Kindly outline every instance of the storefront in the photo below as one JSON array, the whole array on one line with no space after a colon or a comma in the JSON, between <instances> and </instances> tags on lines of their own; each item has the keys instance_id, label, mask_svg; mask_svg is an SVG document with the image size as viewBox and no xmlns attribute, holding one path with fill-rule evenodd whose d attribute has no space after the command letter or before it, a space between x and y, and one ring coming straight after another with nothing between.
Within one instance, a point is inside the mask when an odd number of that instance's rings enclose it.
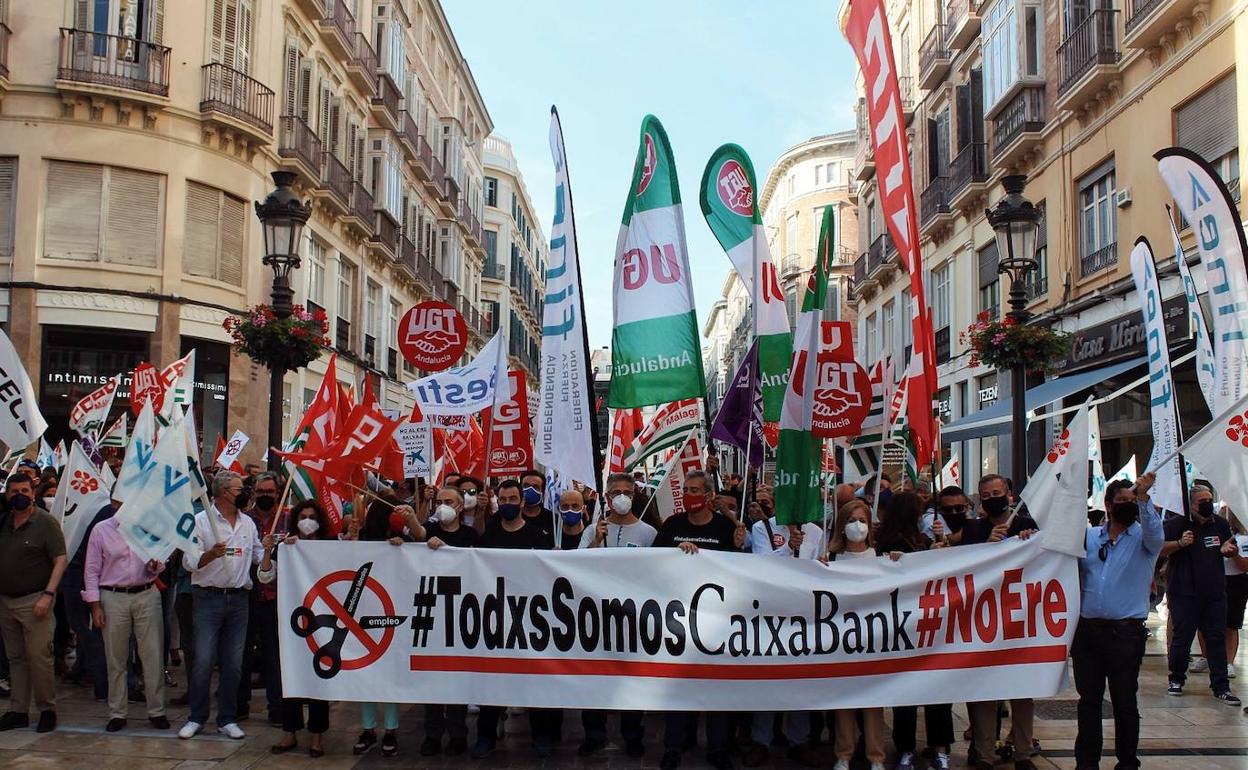
<instances>
[{"instance_id":1,"label":"storefront","mask_svg":"<svg viewBox=\"0 0 1248 770\"><path fill-rule=\"evenodd\" d=\"M195 423L199 432L198 442L202 460L209 461L215 452L217 435L228 437L227 426L228 419L230 346L222 343L184 336L180 338L181 356L185 356L192 350L196 351L193 404Z\"/></svg>"}]
</instances>

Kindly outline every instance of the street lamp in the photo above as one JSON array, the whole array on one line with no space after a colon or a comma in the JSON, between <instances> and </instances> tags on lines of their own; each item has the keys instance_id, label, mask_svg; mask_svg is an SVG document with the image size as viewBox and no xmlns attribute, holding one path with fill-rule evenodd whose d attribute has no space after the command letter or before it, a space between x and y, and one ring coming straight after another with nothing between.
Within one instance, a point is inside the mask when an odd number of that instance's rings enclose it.
<instances>
[{"instance_id":1,"label":"street lamp","mask_svg":"<svg viewBox=\"0 0 1248 770\"><path fill-rule=\"evenodd\" d=\"M291 186L298 175L285 171L275 171L271 175L277 187L267 197L264 202L255 204L255 211L262 227L264 246L262 262L273 270L271 303L274 314L280 321L290 317L293 311L292 302L294 293L290 283L290 272L300 266L299 248L303 229L311 214L311 204L302 202ZM283 377L287 369L285 361L274 360L269 362L270 373L270 397L268 427L268 447L281 446L282 440ZM275 452L269 452L269 469L276 471L281 463Z\"/></svg>"},{"instance_id":2,"label":"street lamp","mask_svg":"<svg viewBox=\"0 0 1248 770\"><path fill-rule=\"evenodd\" d=\"M1008 274L1010 279L1008 316L1021 325L1027 323L1032 316L1027 310L1027 294L1026 285L1028 274L1039 266L1035 256L1041 213L1031 202L1021 195L1028 178L1024 175L1008 175L1002 181L1006 194L994 208L986 210L986 216L995 233L999 260L998 273ZM1027 469L1025 380L1026 370L1024 362L1016 360L1012 368L1012 477L1017 489L1026 482Z\"/></svg>"}]
</instances>

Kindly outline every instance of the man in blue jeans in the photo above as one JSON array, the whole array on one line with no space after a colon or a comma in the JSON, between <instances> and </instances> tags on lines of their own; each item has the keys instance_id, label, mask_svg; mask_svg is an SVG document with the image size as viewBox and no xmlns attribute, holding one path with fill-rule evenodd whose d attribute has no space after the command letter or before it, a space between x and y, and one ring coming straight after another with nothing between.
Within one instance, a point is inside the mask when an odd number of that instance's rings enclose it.
<instances>
[{"instance_id":1,"label":"man in blue jeans","mask_svg":"<svg viewBox=\"0 0 1248 770\"><path fill-rule=\"evenodd\" d=\"M252 564L259 564L259 574L271 573L272 535L261 538L252 518L242 513L250 505L250 492L245 491L241 475L224 471L216 474L212 481L213 506L196 516L195 533L203 549L202 555L184 554L183 564L192 574L193 597L194 656L190 686L190 718L179 732L179 738L189 739L201 731L209 716L211 678L215 666L220 668L217 696L218 706L218 732L232 739L240 740L246 736L236 720L239 685L243 650L246 639L252 582L250 572Z\"/></svg>"}]
</instances>

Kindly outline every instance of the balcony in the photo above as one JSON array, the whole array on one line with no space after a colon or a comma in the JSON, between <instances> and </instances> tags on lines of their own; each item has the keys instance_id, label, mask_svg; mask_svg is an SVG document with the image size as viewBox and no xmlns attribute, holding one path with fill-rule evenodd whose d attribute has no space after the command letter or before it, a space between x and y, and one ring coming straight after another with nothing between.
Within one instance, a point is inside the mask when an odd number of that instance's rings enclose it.
<instances>
[{"instance_id":1,"label":"balcony","mask_svg":"<svg viewBox=\"0 0 1248 770\"><path fill-rule=\"evenodd\" d=\"M1099 249L1081 257L1080 262L1081 278L1088 278L1116 265L1118 260L1117 256L1116 243L1111 243Z\"/></svg>"},{"instance_id":2,"label":"balcony","mask_svg":"<svg viewBox=\"0 0 1248 770\"><path fill-rule=\"evenodd\" d=\"M278 145L278 155L282 160L281 165L299 174L304 185L310 187L317 187L321 180L322 145L319 138L301 117L294 115L284 115L279 120Z\"/></svg>"},{"instance_id":3,"label":"balcony","mask_svg":"<svg viewBox=\"0 0 1248 770\"><path fill-rule=\"evenodd\" d=\"M272 140L272 127L274 92L258 81L221 63L213 63L202 66L203 94L200 104L201 117L206 121L212 121L225 127L229 130L243 133L255 140L266 144Z\"/></svg>"},{"instance_id":4,"label":"balcony","mask_svg":"<svg viewBox=\"0 0 1248 770\"><path fill-rule=\"evenodd\" d=\"M935 24L921 45L919 51L919 85L921 89L928 91L934 90L946 76L950 68L951 60L951 54L946 39L946 27L942 24Z\"/></svg>"},{"instance_id":5,"label":"balcony","mask_svg":"<svg viewBox=\"0 0 1248 770\"><path fill-rule=\"evenodd\" d=\"M482 245L481 224L466 199L461 198L459 204L458 220L468 237L472 239L476 245Z\"/></svg>"},{"instance_id":6,"label":"balcony","mask_svg":"<svg viewBox=\"0 0 1248 770\"><path fill-rule=\"evenodd\" d=\"M374 232L367 245L382 256L391 259L398 259L399 253L400 225L387 212L378 208L375 212L374 219L375 223Z\"/></svg>"},{"instance_id":7,"label":"balcony","mask_svg":"<svg viewBox=\"0 0 1248 770\"><path fill-rule=\"evenodd\" d=\"M399 134L400 144L408 154L411 161L415 162L419 154L420 148L420 137L417 127L408 110L400 110L399 122L400 126Z\"/></svg>"},{"instance_id":8,"label":"balcony","mask_svg":"<svg viewBox=\"0 0 1248 770\"><path fill-rule=\"evenodd\" d=\"M448 174L444 172L442 179L442 183L439 187L439 204L446 217L456 217L458 213L459 192L459 186L455 179Z\"/></svg>"},{"instance_id":9,"label":"balcony","mask_svg":"<svg viewBox=\"0 0 1248 770\"><path fill-rule=\"evenodd\" d=\"M426 181L431 192L440 199L444 199L446 187L445 186L446 175L445 168L437 155L430 151L428 158L429 166L429 175ZM446 214L453 217L453 209Z\"/></svg>"},{"instance_id":10,"label":"balcony","mask_svg":"<svg viewBox=\"0 0 1248 770\"><path fill-rule=\"evenodd\" d=\"M397 262L407 271L411 278L415 279L417 276L417 252L415 244L404 233L399 240Z\"/></svg>"},{"instance_id":11,"label":"balcony","mask_svg":"<svg viewBox=\"0 0 1248 770\"><path fill-rule=\"evenodd\" d=\"M349 321L341 317L337 317L335 329L335 346L340 353L351 354L351 336L350 329L351 325Z\"/></svg>"},{"instance_id":12,"label":"balcony","mask_svg":"<svg viewBox=\"0 0 1248 770\"><path fill-rule=\"evenodd\" d=\"M469 331L479 337L484 337L485 333L485 325L481 313L471 304L467 298L461 296L459 302L459 310L464 319Z\"/></svg>"},{"instance_id":13,"label":"balcony","mask_svg":"<svg viewBox=\"0 0 1248 770\"><path fill-rule=\"evenodd\" d=\"M1162 44L1167 36L1174 38L1183 32L1185 20L1195 14L1202 5L1197 0L1126 0L1126 18L1123 44L1125 48L1146 49Z\"/></svg>"},{"instance_id":14,"label":"balcony","mask_svg":"<svg viewBox=\"0 0 1248 770\"><path fill-rule=\"evenodd\" d=\"M400 130L400 113L399 106L400 94L398 88L387 73L381 72L377 78L377 95L371 99L372 114L381 127L387 128L396 132Z\"/></svg>"},{"instance_id":15,"label":"balcony","mask_svg":"<svg viewBox=\"0 0 1248 770\"><path fill-rule=\"evenodd\" d=\"M346 224L365 237L371 239L374 233L375 221L374 201L372 196L366 188L358 181L352 181L351 190L350 205L345 216Z\"/></svg>"},{"instance_id":16,"label":"balcony","mask_svg":"<svg viewBox=\"0 0 1248 770\"><path fill-rule=\"evenodd\" d=\"M986 144L981 142L972 142L959 151L950 165L948 181L949 193L949 201L952 208L959 209L970 207L985 192L988 172Z\"/></svg>"},{"instance_id":17,"label":"balcony","mask_svg":"<svg viewBox=\"0 0 1248 770\"><path fill-rule=\"evenodd\" d=\"M325 7L324 0L296 0L297 5L312 21L318 21L324 17L325 13Z\"/></svg>"},{"instance_id":18,"label":"balcony","mask_svg":"<svg viewBox=\"0 0 1248 770\"><path fill-rule=\"evenodd\" d=\"M1121 54L1118 48L1116 23L1118 11L1114 9L1096 9L1075 27L1058 47L1059 79L1057 109L1077 109L1098 96L1118 76L1117 72Z\"/></svg>"},{"instance_id":19,"label":"balcony","mask_svg":"<svg viewBox=\"0 0 1248 770\"><path fill-rule=\"evenodd\" d=\"M921 228L925 234L932 228L953 220L950 206L949 183L948 177L942 175L934 178L921 193L920 200Z\"/></svg>"},{"instance_id":20,"label":"balcony","mask_svg":"<svg viewBox=\"0 0 1248 770\"><path fill-rule=\"evenodd\" d=\"M935 359L937 364L948 362L951 358L951 329L948 325L934 332L934 349Z\"/></svg>"},{"instance_id":21,"label":"balcony","mask_svg":"<svg viewBox=\"0 0 1248 770\"><path fill-rule=\"evenodd\" d=\"M1038 275L1038 271L1034 270L1028 273L1024 288L1025 294L1028 302L1032 302L1048 296L1048 281L1047 276L1042 277Z\"/></svg>"},{"instance_id":22,"label":"balcony","mask_svg":"<svg viewBox=\"0 0 1248 770\"><path fill-rule=\"evenodd\" d=\"M57 84L60 90L74 91L93 96L111 96L131 99L152 104L165 104L169 93L170 48L137 39L82 30L61 28Z\"/></svg>"},{"instance_id":23,"label":"balcony","mask_svg":"<svg viewBox=\"0 0 1248 770\"><path fill-rule=\"evenodd\" d=\"M377 57L366 36L357 32L354 39L353 55L346 63L346 71L356 85L366 96L370 98L377 93L377 74L379 66Z\"/></svg>"},{"instance_id":24,"label":"balcony","mask_svg":"<svg viewBox=\"0 0 1248 770\"><path fill-rule=\"evenodd\" d=\"M443 284L441 288L441 296L446 302L454 307L459 305L461 295L458 287L448 278L444 277Z\"/></svg>"},{"instance_id":25,"label":"balcony","mask_svg":"<svg viewBox=\"0 0 1248 770\"><path fill-rule=\"evenodd\" d=\"M1041 85L1025 85L1018 89L991 118L992 132L992 156L995 167L1005 168L1016 164L1025 159L1028 154L1041 143L1041 136L1046 124L1045 115L1045 86Z\"/></svg>"},{"instance_id":26,"label":"balcony","mask_svg":"<svg viewBox=\"0 0 1248 770\"><path fill-rule=\"evenodd\" d=\"M11 30L7 24L2 20L0 20L0 88L7 88L9 74L8 61L8 55L9 43L11 36Z\"/></svg>"},{"instance_id":27,"label":"balcony","mask_svg":"<svg viewBox=\"0 0 1248 770\"><path fill-rule=\"evenodd\" d=\"M353 182L350 172L346 165L331 152L326 151L321 154L322 162L320 183L313 193L314 197L322 199L333 212L339 215L346 215L351 209L351 194Z\"/></svg>"},{"instance_id":28,"label":"balcony","mask_svg":"<svg viewBox=\"0 0 1248 770\"><path fill-rule=\"evenodd\" d=\"M851 178L858 181L866 181L874 175L875 168L873 144L869 132L869 117L867 104L865 99L859 99L856 111L857 144L854 163L855 175Z\"/></svg>"},{"instance_id":29,"label":"balcony","mask_svg":"<svg viewBox=\"0 0 1248 770\"><path fill-rule=\"evenodd\" d=\"M950 48L959 51L967 49L980 31L981 25L980 7L981 3L977 0L950 0L947 6L946 19Z\"/></svg>"},{"instance_id":30,"label":"balcony","mask_svg":"<svg viewBox=\"0 0 1248 770\"><path fill-rule=\"evenodd\" d=\"M433 158L432 148L430 146L424 136L419 136L417 150L414 167L417 177L424 182L431 182L432 178Z\"/></svg>"},{"instance_id":31,"label":"balcony","mask_svg":"<svg viewBox=\"0 0 1248 770\"><path fill-rule=\"evenodd\" d=\"M798 276L802 270L801 257L797 254L789 254L782 259L781 275L782 279Z\"/></svg>"},{"instance_id":32,"label":"balcony","mask_svg":"<svg viewBox=\"0 0 1248 770\"><path fill-rule=\"evenodd\" d=\"M490 262L487 261L482 270L482 278L488 280L494 280L502 282L506 281L506 267L500 263Z\"/></svg>"},{"instance_id":33,"label":"balcony","mask_svg":"<svg viewBox=\"0 0 1248 770\"><path fill-rule=\"evenodd\" d=\"M914 117L916 101L915 99L914 78L910 75L903 75L898 77L899 90L904 122L908 124Z\"/></svg>"},{"instance_id":34,"label":"balcony","mask_svg":"<svg viewBox=\"0 0 1248 770\"><path fill-rule=\"evenodd\" d=\"M325 7L325 16L317 22L326 45L338 58L346 60L353 58L356 32L356 21L347 6L346 0L323 0Z\"/></svg>"}]
</instances>

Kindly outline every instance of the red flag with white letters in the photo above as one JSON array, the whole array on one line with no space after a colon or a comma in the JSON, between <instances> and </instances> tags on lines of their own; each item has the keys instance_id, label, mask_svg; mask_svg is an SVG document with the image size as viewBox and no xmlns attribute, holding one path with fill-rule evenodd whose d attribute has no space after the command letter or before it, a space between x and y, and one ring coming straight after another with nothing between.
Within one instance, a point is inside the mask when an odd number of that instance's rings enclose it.
<instances>
[{"instance_id":1,"label":"red flag with white letters","mask_svg":"<svg viewBox=\"0 0 1248 770\"><path fill-rule=\"evenodd\" d=\"M533 449L526 386L526 378L523 370L507 372L512 394L507 398L500 398L492 409L484 410L485 435L489 437L488 446L489 461L488 474L493 475L520 473L532 467Z\"/></svg>"}]
</instances>

